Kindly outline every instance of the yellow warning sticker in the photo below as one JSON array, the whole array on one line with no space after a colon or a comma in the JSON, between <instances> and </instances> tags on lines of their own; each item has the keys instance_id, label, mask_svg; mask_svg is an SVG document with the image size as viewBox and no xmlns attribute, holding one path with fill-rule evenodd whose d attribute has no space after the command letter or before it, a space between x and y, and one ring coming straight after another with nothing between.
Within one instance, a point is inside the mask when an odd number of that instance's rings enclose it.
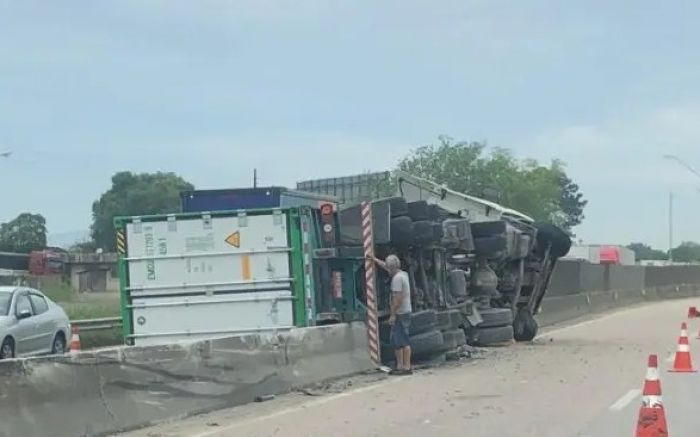
<instances>
[{"instance_id":1,"label":"yellow warning sticker","mask_svg":"<svg viewBox=\"0 0 700 437\"><path fill-rule=\"evenodd\" d=\"M240 233L237 231L228 236L225 240L225 242L232 246L236 248L240 248Z\"/></svg>"}]
</instances>

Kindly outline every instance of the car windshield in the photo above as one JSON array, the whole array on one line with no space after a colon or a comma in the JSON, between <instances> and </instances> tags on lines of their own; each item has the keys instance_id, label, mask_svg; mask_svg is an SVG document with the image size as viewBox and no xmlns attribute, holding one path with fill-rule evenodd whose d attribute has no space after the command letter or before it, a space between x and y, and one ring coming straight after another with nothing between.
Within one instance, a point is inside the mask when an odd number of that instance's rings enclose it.
<instances>
[{"instance_id":1,"label":"car windshield","mask_svg":"<svg viewBox=\"0 0 700 437\"><path fill-rule=\"evenodd\" d=\"M0 315L7 315L9 311L11 300L12 293L10 292L0 292Z\"/></svg>"}]
</instances>

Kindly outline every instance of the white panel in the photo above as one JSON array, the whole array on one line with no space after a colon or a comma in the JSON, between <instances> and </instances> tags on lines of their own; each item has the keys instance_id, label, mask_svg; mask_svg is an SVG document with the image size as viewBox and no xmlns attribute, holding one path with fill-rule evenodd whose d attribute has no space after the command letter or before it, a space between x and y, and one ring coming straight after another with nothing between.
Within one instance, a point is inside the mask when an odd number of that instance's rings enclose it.
<instances>
[{"instance_id":1,"label":"white panel","mask_svg":"<svg viewBox=\"0 0 700 437\"><path fill-rule=\"evenodd\" d=\"M280 222L276 225L274 215L246 217L248 226L240 227L238 217L211 218L211 225L209 229L202 218L179 220L175 232L168 231L168 222L145 222L140 224L141 232L135 233L133 224L127 225L129 283L134 295L139 294L140 289L167 292L184 289L188 291L220 289L267 288L270 282L278 282L290 277L289 264L289 253L282 250L288 247L286 223L283 216L276 219ZM232 284L247 280L242 275L242 254L250 254L251 285L216 286L216 284ZM240 247L237 248L226 242L226 238L237 232L240 237Z\"/></svg>"},{"instance_id":2,"label":"white panel","mask_svg":"<svg viewBox=\"0 0 700 437\"><path fill-rule=\"evenodd\" d=\"M288 292L255 292L257 293L189 296L137 298L133 302L133 317L135 345L166 343L176 341L278 329L286 329L293 326L292 303Z\"/></svg>"},{"instance_id":3,"label":"white panel","mask_svg":"<svg viewBox=\"0 0 700 437\"><path fill-rule=\"evenodd\" d=\"M220 336L261 330L284 329L293 326L293 309L290 266L290 253L285 215L272 214L247 216L242 219L236 216L211 218L197 217L177 220L174 224L166 220L127 224L127 256L134 339L137 345L168 343L181 340ZM230 238L237 233L238 241Z\"/></svg>"}]
</instances>

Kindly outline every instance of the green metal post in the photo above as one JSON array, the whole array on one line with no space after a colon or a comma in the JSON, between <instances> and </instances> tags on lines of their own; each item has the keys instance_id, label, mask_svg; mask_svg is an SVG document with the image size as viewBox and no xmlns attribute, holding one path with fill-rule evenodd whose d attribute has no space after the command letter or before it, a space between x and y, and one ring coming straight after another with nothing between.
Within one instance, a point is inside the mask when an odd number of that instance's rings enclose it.
<instances>
[{"instance_id":1,"label":"green metal post","mask_svg":"<svg viewBox=\"0 0 700 437\"><path fill-rule=\"evenodd\" d=\"M129 306L131 301L128 289L128 278L127 263L126 259L127 255L126 227L125 222L120 219L115 219L115 226L117 237L118 270L120 285L120 302L122 322L122 330L125 343L132 333L132 314Z\"/></svg>"},{"instance_id":2,"label":"green metal post","mask_svg":"<svg viewBox=\"0 0 700 437\"><path fill-rule=\"evenodd\" d=\"M308 326L308 321L306 316L305 303L304 282L303 249L301 231L301 220L298 209L289 210L288 221L289 236L292 250L290 254L291 268L293 280L291 286L293 291L294 325L298 327Z\"/></svg>"}]
</instances>

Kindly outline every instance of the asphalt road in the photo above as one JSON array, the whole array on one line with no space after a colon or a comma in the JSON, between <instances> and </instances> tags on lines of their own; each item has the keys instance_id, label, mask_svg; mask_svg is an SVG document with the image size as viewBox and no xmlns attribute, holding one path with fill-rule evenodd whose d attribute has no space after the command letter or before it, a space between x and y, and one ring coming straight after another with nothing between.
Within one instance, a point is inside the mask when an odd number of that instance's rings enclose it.
<instances>
[{"instance_id":1,"label":"asphalt road","mask_svg":"<svg viewBox=\"0 0 700 437\"><path fill-rule=\"evenodd\" d=\"M659 354L664 400L671 436L695 436L700 425L700 374L672 374L666 372L675 349L680 327L691 300L661 302L624 310L595 319L553 329L543 334L533 344L518 344L488 351L483 357L452 366L424 370L407 377L388 377L372 381L358 380L342 392L311 396L298 393L287 395L266 403L252 404L141 430L127 434L131 437L295 436L387 436L554 437L608 437L633 436L648 353ZM696 340L700 322L689 324L696 368L700 364L700 340Z\"/></svg>"}]
</instances>

